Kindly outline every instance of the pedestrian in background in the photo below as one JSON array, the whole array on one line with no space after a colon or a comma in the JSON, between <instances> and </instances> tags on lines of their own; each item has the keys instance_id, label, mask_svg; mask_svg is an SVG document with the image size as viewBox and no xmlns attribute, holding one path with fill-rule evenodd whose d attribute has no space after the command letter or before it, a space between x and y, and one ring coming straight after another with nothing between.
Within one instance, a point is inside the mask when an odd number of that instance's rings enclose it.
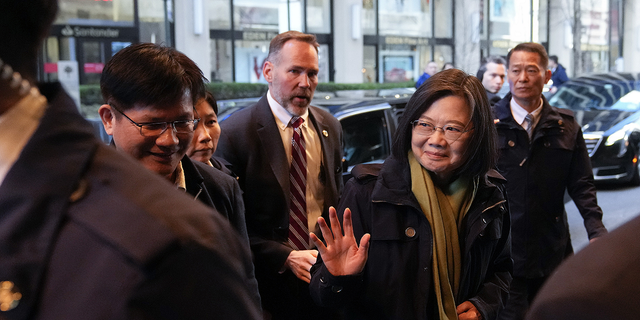
<instances>
[{"instance_id":1,"label":"pedestrian in background","mask_svg":"<svg viewBox=\"0 0 640 320\"><path fill-rule=\"evenodd\" d=\"M415 87L418 88L430 77L434 75L434 74L438 72L438 67L436 62L434 61L430 61L427 65L424 70L424 72L418 79L416 83Z\"/></svg>"},{"instance_id":2,"label":"pedestrian in background","mask_svg":"<svg viewBox=\"0 0 640 320\"><path fill-rule=\"evenodd\" d=\"M566 69L562 65L558 63L558 58L555 54L549 57L549 68L552 73L551 79L552 81L552 85L550 89L551 93L555 93L560 86L565 82L570 81L566 73Z\"/></svg>"}]
</instances>

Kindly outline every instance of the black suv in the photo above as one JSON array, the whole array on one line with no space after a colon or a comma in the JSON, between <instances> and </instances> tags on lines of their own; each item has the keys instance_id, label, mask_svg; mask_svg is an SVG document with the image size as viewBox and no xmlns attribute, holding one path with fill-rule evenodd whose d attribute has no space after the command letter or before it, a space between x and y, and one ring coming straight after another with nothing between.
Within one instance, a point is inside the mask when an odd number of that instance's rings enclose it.
<instances>
[{"instance_id":1,"label":"black suv","mask_svg":"<svg viewBox=\"0 0 640 320\"><path fill-rule=\"evenodd\" d=\"M640 154L640 75L627 73L605 73L578 77L563 84L554 95L550 97L549 102L552 106L570 109L574 112L575 118L582 127L583 133L592 164L594 177L597 182L629 182L634 185L640 185L640 177L638 165L638 158Z\"/></svg>"}]
</instances>

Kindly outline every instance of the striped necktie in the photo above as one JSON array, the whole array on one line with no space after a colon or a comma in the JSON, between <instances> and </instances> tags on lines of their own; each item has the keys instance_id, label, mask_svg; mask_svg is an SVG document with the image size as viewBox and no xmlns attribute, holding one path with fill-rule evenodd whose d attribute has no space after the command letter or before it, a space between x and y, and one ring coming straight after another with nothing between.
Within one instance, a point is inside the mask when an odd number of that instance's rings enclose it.
<instances>
[{"instance_id":1,"label":"striped necktie","mask_svg":"<svg viewBox=\"0 0 640 320\"><path fill-rule=\"evenodd\" d=\"M531 139L533 130L533 115L529 113L525 116L525 121L526 119L527 123L526 131L529 137L529 139Z\"/></svg>"},{"instance_id":2,"label":"striped necktie","mask_svg":"<svg viewBox=\"0 0 640 320\"><path fill-rule=\"evenodd\" d=\"M289 221L289 237L288 242L293 249L300 250L306 250L310 248L309 243L309 234L306 205L306 187L307 163L304 138L302 134L300 126L304 120L300 117L292 117L290 124L293 128L292 147L291 149L292 155L290 170L290 198Z\"/></svg>"}]
</instances>

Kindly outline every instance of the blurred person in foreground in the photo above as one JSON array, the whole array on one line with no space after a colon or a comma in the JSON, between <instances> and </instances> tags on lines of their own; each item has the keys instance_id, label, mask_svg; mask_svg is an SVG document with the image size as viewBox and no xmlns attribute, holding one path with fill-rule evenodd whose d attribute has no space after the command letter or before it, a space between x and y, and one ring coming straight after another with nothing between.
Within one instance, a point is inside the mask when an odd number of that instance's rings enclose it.
<instances>
[{"instance_id":1,"label":"blurred person in foreground","mask_svg":"<svg viewBox=\"0 0 640 320\"><path fill-rule=\"evenodd\" d=\"M544 285L533 302L527 320L553 320L557 319L570 320L631 319L637 319L640 312L640 305L637 300L640 295L640 275L637 271L640 260L640 217L636 217L597 241L589 245L563 262Z\"/></svg>"},{"instance_id":2,"label":"blurred person in foreground","mask_svg":"<svg viewBox=\"0 0 640 320\"><path fill-rule=\"evenodd\" d=\"M573 253L564 199L567 192L583 217L588 236L591 241L607 232L602 222L602 210L598 205L591 164L581 129L570 110L552 107L542 94L543 88L551 76L551 72L547 69L548 60L546 51L542 45L535 43L521 43L512 49L507 56L507 75L511 92L494 106L495 121L500 143L500 154L497 169L506 179L512 225L512 255L514 262L514 278L511 284L509 299L499 319L523 319L529 305L542 285L564 259Z\"/></svg>"},{"instance_id":3,"label":"blurred person in foreground","mask_svg":"<svg viewBox=\"0 0 640 320\"><path fill-rule=\"evenodd\" d=\"M318 80L318 44L314 35L289 30L272 39L263 71L264 78L269 84L269 90L255 105L236 112L222 123L222 134L215 154L232 164L232 169L238 176L247 210L247 223L260 291L266 316L275 319L332 319L334 314L314 304L309 294L310 268L316 262L317 251L308 238L309 230L317 229L317 218L321 216L328 217L329 206L337 205L342 187L342 130L339 121L326 111L310 105Z\"/></svg>"},{"instance_id":4,"label":"blurred person in foreground","mask_svg":"<svg viewBox=\"0 0 640 320\"><path fill-rule=\"evenodd\" d=\"M213 156L217 146L221 133L221 129L217 118L218 108L216 99L211 92L206 90L205 97L200 99L195 106L196 116L200 119L196 128L190 145L187 149L186 153L192 161L198 161L207 164L232 176L235 177L232 171L227 167L228 163L223 159Z\"/></svg>"},{"instance_id":5,"label":"blurred person in foreground","mask_svg":"<svg viewBox=\"0 0 640 320\"><path fill-rule=\"evenodd\" d=\"M326 246L315 235L311 236L319 251L318 263L312 268L311 295L317 303L326 307L343 308L346 319L495 319L507 299L512 267L510 255L510 219L503 186L505 181L493 168L497 160L496 134L490 108L482 85L476 78L456 69L438 72L419 88L408 103L396 133L391 156L381 165L358 165L352 170L354 177L347 183L339 205L340 217L331 209L330 228L322 217L319 221Z\"/></svg>"},{"instance_id":6,"label":"blurred person in foreground","mask_svg":"<svg viewBox=\"0 0 640 320\"><path fill-rule=\"evenodd\" d=\"M483 60L482 64L478 71L476 76L482 83L484 87L491 106L495 105L498 101L502 99L498 94L504 83L506 72L506 62L501 56L490 56Z\"/></svg>"},{"instance_id":7,"label":"blurred person in foreground","mask_svg":"<svg viewBox=\"0 0 640 320\"><path fill-rule=\"evenodd\" d=\"M0 144L0 319L259 319L259 307L250 292L249 275L252 268L249 252L227 221L205 206L176 191L161 177L144 169L139 163L105 145L94 136L92 126L82 118L72 100L57 82L35 87L37 55L57 11L57 2L52 0L17 1L0 1Z\"/></svg>"}]
</instances>

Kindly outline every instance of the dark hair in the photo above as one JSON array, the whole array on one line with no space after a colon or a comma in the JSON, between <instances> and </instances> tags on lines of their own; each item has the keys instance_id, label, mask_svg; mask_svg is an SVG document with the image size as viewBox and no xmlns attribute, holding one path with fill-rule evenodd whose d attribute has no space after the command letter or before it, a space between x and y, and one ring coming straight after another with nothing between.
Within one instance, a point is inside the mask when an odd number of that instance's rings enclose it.
<instances>
[{"instance_id":1,"label":"dark hair","mask_svg":"<svg viewBox=\"0 0 640 320\"><path fill-rule=\"evenodd\" d=\"M550 57L549 55L549 60L551 60L556 64L558 64L558 57L555 55L551 55Z\"/></svg>"},{"instance_id":2,"label":"dark hair","mask_svg":"<svg viewBox=\"0 0 640 320\"><path fill-rule=\"evenodd\" d=\"M539 55L540 59L541 67L545 69L548 67L548 61L549 59L545 48L541 44L530 42L526 43L521 43L517 45L517 46L510 50L507 56L507 68L510 62L510 58L513 52L519 51L523 51L535 53Z\"/></svg>"},{"instance_id":3,"label":"dark hair","mask_svg":"<svg viewBox=\"0 0 640 320\"><path fill-rule=\"evenodd\" d=\"M449 65L452 67L450 68L455 68L455 67L452 62L448 62L444 63L444 64L441 70L442 71L447 69L445 68Z\"/></svg>"},{"instance_id":4,"label":"dark hair","mask_svg":"<svg viewBox=\"0 0 640 320\"><path fill-rule=\"evenodd\" d=\"M5 63L10 65L14 70L22 74L23 77L34 80L36 73L38 52L41 47L42 42L48 34L50 27L53 22L58 10L58 4L56 0L2 0L0 3L0 57Z\"/></svg>"},{"instance_id":5,"label":"dark hair","mask_svg":"<svg viewBox=\"0 0 640 320\"><path fill-rule=\"evenodd\" d=\"M214 96L210 91L206 91L205 93L205 97L204 98L208 104L212 107L213 110L217 117L218 112L218 109L217 102Z\"/></svg>"},{"instance_id":6,"label":"dark hair","mask_svg":"<svg viewBox=\"0 0 640 320\"><path fill-rule=\"evenodd\" d=\"M278 55L281 50L287 41L293 40L302 42L307 43L315 48L317 53L319 47L319 43L318 43L315 35L311 34L307 34L297 31L287 31L279 34L271 40L269 48L269 53L266 60L273 63L277 63Z\"/></svg>"},{"instance_id":7,"label":"dark hair","mask_svg":"<svg viewBox=\"0 0 640 320\"><path fill-rule=\"evenodd\" d=\"M448 69L440 72L429 78L423 85L418 88L409 101L399 122L394 139L392 150L394 157L401 159L407 157L407 152L411 149L412 122L417 119L438 100L450 96L455 96L464 99L471 109L473 127L472 136L466 151L467 161L453 174L471 177L485 174L489 170L495 167L498 155L497 142L497 135L489 102L483 86L477 78L457 69Z\"/></svg>"},{"instance_id":8,"label":"dark hair","mask_svg":"<svg viewBox=\"0 0 640 320\"><path fill-rule=\"evenodd\" d=\"M479 69L476 75L476 76L482 83L484 74L487 70L487 65L488 63L492 63L506 65L506 62L504 58L500 56L494 55L490 56L482 59L480 68Z\"/></svg>"},{"instance_id":9,"label":"dark hair","mask_svg":"<svg viewBox=\"0 0 640 320\"><path fill-rule=\"evenodd\" d=\"M149 43L142 43L132 45L119 51L106 64L101 75L100 88L105 103L115 102L123 110L131 109L135 103L139 103L161 108L165 108L179 103L187 91L190 95L194 105L205 95L204 78L203 73L192 60L182 53L172 48Z\"/></svg>"}]
</instances>

